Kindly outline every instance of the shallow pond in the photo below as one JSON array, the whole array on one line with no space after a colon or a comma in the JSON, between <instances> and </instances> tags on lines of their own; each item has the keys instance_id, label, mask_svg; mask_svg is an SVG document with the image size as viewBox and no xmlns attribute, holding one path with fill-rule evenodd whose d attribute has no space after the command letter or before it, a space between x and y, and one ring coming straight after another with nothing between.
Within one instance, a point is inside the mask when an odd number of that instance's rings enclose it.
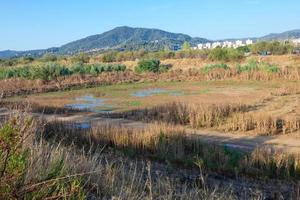
<instances>
[{"instance_id":1,"label":"shallow pond","mask_svg":"<svg viewBox=\"0 0 300 200\"><path fill-rule=\"evenodd\" d=\"M158 88L154 88L152 89L145 89L137 91L132 94L132 96L139 97L145 97L152 96L158 94L166 93L167 91L168 90Z\"/></svg>"},{"instance_id":2,"label":"shallow pond","mask_svg":"<svg viewBox=\"0 0 300 200\"><path fill-rule=\"evenodd\" d=\"M79 97L78 97L74 99L74 103L65 105L66 108L70 108L82 110L86 110L96 112L110 112L113 110L109 109L101 109L101 107L106 107L110 108L111 106L105 103L106 100L102 98L98 98L93 96L94 95L87 95Z\"/></svg>"}]
</instances>

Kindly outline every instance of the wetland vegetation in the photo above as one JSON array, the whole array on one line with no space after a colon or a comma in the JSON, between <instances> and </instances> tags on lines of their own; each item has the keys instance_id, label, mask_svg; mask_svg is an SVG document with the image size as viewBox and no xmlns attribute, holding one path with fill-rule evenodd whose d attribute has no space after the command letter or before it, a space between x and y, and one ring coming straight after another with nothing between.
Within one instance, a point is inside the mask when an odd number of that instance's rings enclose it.
<instances>
[{"instance_id":1,"label":"wetland vegetation","mask_svg":"<svg viewBox=\"0 0 300 200\"><path fill-rule=\"evenodd\" d=\"M0 86L2 93L1 107L11 113L11 117L1 117L1 145L6 148L1 153L1 166L2 171L1 194L13 198L43 198L64 197L77 199L96 198L110 198L137 199L141 198L160 199L188 199L192 196L201 199L228 199L274 197L269 193L279 187L277 195L287 198L297 198L296 192L300 174L298 154L281 151L264 145L249 148L239 147L240 143L227 143L209 142L192 131L212 131L254 137L261 135L270 137L287 134L294 136L300 130L299 89L299 67L282 66L273 62L251 59L245 62L227 63L207 63L201 67L181 70L176 69L176 63L170 64L151 59L136 64L140 69L125 66L127 63L97 64L86 60L81 64L70 64L48 63L41 66L41 77L35 76L30 72L39 66L8 68ZM126 126L124 119L137 121L135 126ZM93 121L76 120L78 114ZM109 123L109 119L121 119L120 124ZM75 118L70 121L58 120L65 117ZM271 182L271 188L265 188L266 182ZM241 181L246 185L243 189L239 186ZM53 118L57 115L57 120L49 120L47 116ZM15 115L21 111L22 117ZM110 184L104 184L100 180L104 180ZM33 168L39 172L34 175ZM39 116L45 116L42 121ZM215 187L218 181L219 187Z\"/></svg>"}]
</instances>

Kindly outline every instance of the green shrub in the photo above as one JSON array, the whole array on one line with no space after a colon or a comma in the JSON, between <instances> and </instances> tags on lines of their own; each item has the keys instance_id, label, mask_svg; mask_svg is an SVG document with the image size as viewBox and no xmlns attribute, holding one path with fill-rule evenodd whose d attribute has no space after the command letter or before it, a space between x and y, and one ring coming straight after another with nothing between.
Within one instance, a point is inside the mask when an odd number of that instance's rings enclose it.
<instances>
[{"instance_id":1,"label":"green shrub","mask_svg":"<svg viewBox=\"0 0 300 200\"><path fill-rule=\"evenodd\" d=\"M279 72L280 68L277 66L276 65L264 62L262 62L261 65L261 67L264 71L272 73L276 73Z\"/></svg>"},{"instance_id":2,"label":"green shrub","mask_svg":"<svg viewBox=\"0 0 300 200\"><path fill-rule=\"evenodd\" d=\"M74 64L69 67L64 66L57 63L47 63L37 66L9 67L11 68L0 68L0 79L16 78L31 79L39 79L47 81L53 80L61 76L68 76L74 74L90 74L95 75L99 74L103 72L113 72L111 71L120 72L126 70L126 66L121 64L94 64L90 65L81 63Z\"/></svg>"},{"instance_id":3,"label":"green shrub","mask_svg":"<svg viewBox=\"0 0 300 200\"><path fill-rule=\"evenodd\" d=\"M160 62L159 60L155 59L149 59L145 60L141 60L139 61L137 67L136 65L135 70L137 73L150 72L159 72Z\"/></svg>"},{"instance_id":4,"label":"green shrub","mask_svg":"<svg viewBox=\"0 0 300 200\"><path fill-rule=\"evenodd\" d=\"M230 49L220 48L216 48L212 50L211 50L208 56L208 58L212 61L221 61L225 62L234 61L239 61L243 59L244 57L243 53L240 51L236 49Z\"/></svg>"},{"instance_id":5,"label":"green shrub","mask_svg":"<svg viewBox=\"0 0 300 200\"><path fill-rule=\"evenodd\" d=\"M285 43L277 41L268 42L264 41L260 42L258 42L252 45L251 48L252 53L259 54L262 52L269 52L274 55L279 55L288 54L292 53L295 47L290 43Z\"/></svg>"},{"instance_id":6,"label":"green shrub","mask_svg":"<svg viewBox=\"0 0 300 200\"><path fill-rule=\"evenodd\" d=\"M240 72L256 71L260 70L259 69L258 62L256 60L252 60L250 61L246 64L242 66L243 65L238 65L237 67L237 71Z\"/></svg>"},{"instance_id":7,"label":"green shrub","mask_svg":"<svg viewBox=\"0 0 300 200\"><path fill-rule=\"evenodd\" d=\"M242 66L243 65L239 65L237 66L237 70L239 73L246 72L255 71L259 71L259 70L268 72L272 73L276 73L279 72L280 68L277 66L266 62L262 62L260 63L256 60L250 60L248 63Z\"/></svg>"},{"instance_id":8,"label":"green shrub","mask_svg":"<svg viewBox=\"0 0 300 200\"><path fill-rule=\"evenodd\" d=\"M231 68L227 65L225 64L210 64L212 65L207 65L201 70L205 73L207 73L213 70L218 69L222 69L227 70Z\"/></svg>"}]
</instances>

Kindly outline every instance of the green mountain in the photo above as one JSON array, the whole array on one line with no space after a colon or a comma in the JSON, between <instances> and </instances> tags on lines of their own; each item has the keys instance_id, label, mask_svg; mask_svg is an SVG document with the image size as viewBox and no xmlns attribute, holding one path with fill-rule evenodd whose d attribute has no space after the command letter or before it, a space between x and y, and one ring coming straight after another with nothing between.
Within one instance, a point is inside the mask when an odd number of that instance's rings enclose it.
<instances>
[{"instance_id":1,"label":"green mountain","mask_svg":"<svg viewBox=\"0 0 300 200\"><path fill-rule=\"evenodd\" d=\"M168 48L172 50L176 50L179 47L186 41L192 45L196 45L200 43L210 42L210 40L203 38L194 38L188 35L179 33L172 33L157 29L139 28L135 28L124 26L99 34L94 35L75 41L71 42L60 47L39 50L21 51L11 51L13 50L0 51L0 58L28 56L40 56L46 53L52 53L58 55L66 55L75 54L79 52L98 52L110 50L117 50L121 51L126 50L135 50L143 48L146 50L154 51ZM300 38L300 30L294 30L276 34L271 34L261 37L250 39L257 40L283 40L296 38Z\"/></svg>"},{"instance_id":2,"label":"green mountain","mask_svg":"<svg viewBox=\"0 0 300 200\"><path fill-rule=\"evenodd\" d=\"M257 39L261 40L265 40L267 41L274 40L284 40L291 39L300 38L300 29L296 30L287 31L282 33L274 33L264 36L260 38Z\"/></svg>"},{"instance_id":3,"label":"green mountain","mask_svg":"<svg viewBox=\"0 0 300 200\"><path fill-rule=\"evenodd\" d=\"M163 49L167 47L172 49L175 45L180 46L186 41L190 42L192 44L196 44L200 42L205 42L209 40L201 38L193 38L187 35L183 34L171 33L157 29L137 28L133 28L124 26L122 27L118 27L114 29L104 33L96 35L90 36L86 38L75 41L62 46L59 52L62 54L70 54L79 52L84 51L97 51L110 49L125 50L136 50L142 48L149 50L156 50Z\"/></svg>"},{"instance_id":4,"label":"green mountain","mask_svg":"<svg viewBox=\"0 0 300 200\"><path fill-rule=\"evenodd\" d=\"M79 52L96 52L110 50L135 50L143 48L146 50L154 51L163 49L167 48L172 49L179 47L186 41L190 42L193 46L199 43L210 41L203 38L193 38L185 34L173 33L157 29L139 28L135 28L124 26L122 27L118 27L112 30L105 32L101 34L94 35L75 41L69 43L57 48L44 49L40 50L22 51L14 51L8 50L4 51L0 51L0 58L12 57L31 56L40 56L46 53L53 53L57 55L62 55L75 54Z\"/></svg>"}]
</instances>

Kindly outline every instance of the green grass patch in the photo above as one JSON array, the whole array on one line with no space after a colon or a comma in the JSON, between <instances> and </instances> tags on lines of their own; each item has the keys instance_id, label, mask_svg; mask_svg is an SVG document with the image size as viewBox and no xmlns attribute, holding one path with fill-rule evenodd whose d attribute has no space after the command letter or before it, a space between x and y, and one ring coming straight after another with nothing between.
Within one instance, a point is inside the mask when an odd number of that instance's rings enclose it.
<instances>
[{"instance_id":1,"label":"green grass patch","mask_svg":"<svg viewBox=\"0 0 300 200\"><path fill-rule=\"evenodd\" d=\"M227 70L231 68L227 65L222 63L223 64L216 64L206 65L202 70L202 72L207 73L208 73L214 70L220 69Z\"/></svg>"}]
</instances>

